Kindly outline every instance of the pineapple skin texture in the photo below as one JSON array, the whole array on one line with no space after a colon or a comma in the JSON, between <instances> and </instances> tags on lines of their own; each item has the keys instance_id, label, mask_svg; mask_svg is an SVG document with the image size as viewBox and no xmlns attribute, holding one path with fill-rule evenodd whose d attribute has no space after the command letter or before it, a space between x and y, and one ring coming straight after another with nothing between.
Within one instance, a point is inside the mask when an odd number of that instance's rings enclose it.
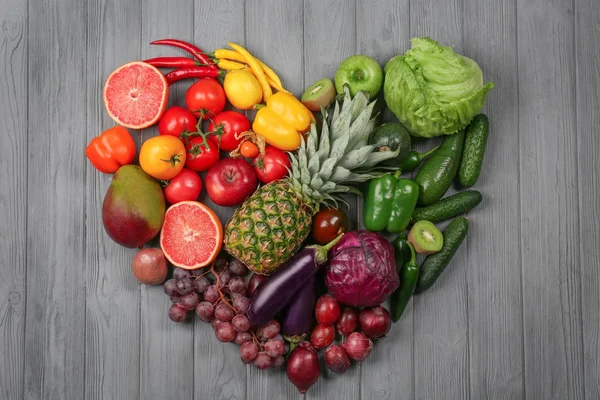
<instances>
[{"instance_id":1,"label":"pineapple skin texture","mask_svg":"<svg viewBox=\"0 0 600 400\"><path fill-rule=\"evenodd\" d=\"M226 226L224 236L224 249L230 254L241 261L252 271L257 274L268 275L285 262L297 251L310 232L316 207L305 203L302 198L292 187L291 183L287 178L267 184L261 187L238 208Z\"/></svg>"}]
</instances>

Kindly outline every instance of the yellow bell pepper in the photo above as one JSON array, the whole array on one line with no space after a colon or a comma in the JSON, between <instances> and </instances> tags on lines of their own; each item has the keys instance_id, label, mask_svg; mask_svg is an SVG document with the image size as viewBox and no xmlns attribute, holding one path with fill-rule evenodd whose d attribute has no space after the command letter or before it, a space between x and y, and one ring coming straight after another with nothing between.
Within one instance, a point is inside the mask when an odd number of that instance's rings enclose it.
<instances>
[{"instance_id":1,"label":"yellow bell pepper","mask_svg":"<svg viewBox=\"0 0 600 400\"><path fill-rule=\"evenodd\" d=\"M300 146L301 140L300 135L308 131L312 122L314 121L314 117L310 111L293 95L283 92L277 92L270 97L266 102L266 106L259 109L255 117L252 127L255 133L264 137L265 141L269 144L282 150L289 151L295 150Z\"/></svg>"}]
</instances>

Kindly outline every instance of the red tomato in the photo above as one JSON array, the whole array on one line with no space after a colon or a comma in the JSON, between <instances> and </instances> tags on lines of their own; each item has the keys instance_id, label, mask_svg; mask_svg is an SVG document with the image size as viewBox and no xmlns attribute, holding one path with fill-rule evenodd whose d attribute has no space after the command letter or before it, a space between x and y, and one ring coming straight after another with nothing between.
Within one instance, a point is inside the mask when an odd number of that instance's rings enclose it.
<instances>
[{"instance_id":1,"label":"red tomato","mask_svg":"<svg viewBox=\"0 0 600 400\"><path fill-rule=\"evenodd\" d=\"M197 132L197 119L193 113L182 107L178 106L174 106L167 109L161 118L158 124L158 130L160 135L170 135L178 137L185 131L192 132Z\"/></svg>"},{"instance_id":2,"label":"red tomato","mask_svg":"<svg viewBox=\"0 0 600 400\"><path fill-rule=\"evenodd\" d=\"M209 125L209 132L212 132L218 129L221 124L223 133L221 135L212 135L219 144L220 149L227 151L231 151L237 148L239 144L243 139L236 139L234 135L251 130L250 129L250 123L244 115L235 111L223 111L215 116Z\"/></svg>"},{"instance_id":3,"label":"red tomato","mask_svg":"<svg viewBox=\"0 0 600 400\"><path fill-rule=\"evenodd\" d=\"M264 183L268 183L282 178L288 175L288 168L291 168L291 164L288 157L287 153L273 146L266 146L265 151L265 155L261 156L260 154L253 158L252 164L259 180Z\"/></svg>"},{"instance_id":4,"label":"red tomato","mask_svg":"<svg viewBox=\"0 0 600 400\"><path fill-rule=\"evenodd\" d=\"M217 80L213 79L200 79L187 89L185 101L188 109L193 112L195 116L200 117L205 120L214 117L224 109L226 102L226 97L223 88Z\"/></svg>"},{"instance_id":5,"label":"red tomato","mask_svg":"<svg viewBox=\"0 0 600 400\"><path fill-rule=\"evenodd\" d=\"M203 137L198 136L189 140L186 146L186 161L185 166L194 171L203 171L207 170L219 160L220 156L218 147L215 141L209 137L206 138L206 144Z\"/></svg>"},{"instance_id":6,"label":"red tomato","mask_svg":"<svg viewBox=\"0 0 600 400\"><path fill-rule=\"evenodd\" d=\"M312 233L313 237L318 244L324 245L330 242L341 234L348 231L349 227L349 222L347 214L343 210L336 208L322 208L313 218Z\"/></svg>"},{"instance_id":7,"label":"red tomato","mask_svg":"<svg viewBox=\"0 0 600 400\"><path fill-rule=\"evenodd\" d=\"M183 168L175 177L170 180L169 184L165 187L164 192L166 199L171 205L182 201L190 201L197 200L200 194L202 187L202 182L200 176L195 172L187 168Z\"/></svg>"}]
</instances>

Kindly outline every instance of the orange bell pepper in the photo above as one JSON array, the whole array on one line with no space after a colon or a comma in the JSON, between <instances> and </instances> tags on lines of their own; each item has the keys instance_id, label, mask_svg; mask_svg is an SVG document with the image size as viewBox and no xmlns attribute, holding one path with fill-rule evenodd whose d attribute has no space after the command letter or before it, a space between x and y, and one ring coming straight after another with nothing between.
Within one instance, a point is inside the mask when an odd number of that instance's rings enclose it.
<instances>
[{"instance_id":1,"label":"orange bell pepper","mask_svg":"<svg viewBox=\"0 0 600 400\"><path fill-rule=\"evenodd\" d=\"M105 131L99 136L92 139L85 151L87 157L95 168L104 173L114 173L123 165L131 164L136 154L136 145L130 133L123 126L116 126Z\"/></svg>"},{"instance_id":2,"label":"orange bell pepper","mask_svg":"<svg viewBox=\"0 0 600 400\"><path fill-rule=\"evenodd\" d=\"M310 125L315 119L311 112L294 96L285 92L277 92L270 97L266 102L266 106L259 109L255 117L252 128L255 133L264 137L265 141L269 144L282 150L289 151L295 150L300 146L301 140L300 135L310 130Z\"/></svg>"}]
</instances>

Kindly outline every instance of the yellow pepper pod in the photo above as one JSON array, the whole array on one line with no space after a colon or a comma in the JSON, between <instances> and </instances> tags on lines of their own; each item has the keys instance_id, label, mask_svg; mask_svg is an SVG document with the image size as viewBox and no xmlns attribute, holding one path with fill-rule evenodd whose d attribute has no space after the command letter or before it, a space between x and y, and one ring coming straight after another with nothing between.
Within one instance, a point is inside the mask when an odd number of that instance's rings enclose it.
<instances>
[{"instance_id":1,"label":"yellow pepper pod","mask_svg":"<svg viewBox=\"0 0 600 400\"><path fill-rule=\"evenodd\" d=\"M258 110L253 123L252 128L255 133L264 137L265 141L269 144L279 149L286 151L292 151L297 149L300 145L300 135L292 123L288 121L281 115L269 108L268 105Z\"/></svg>"},{"instance_id":2,"label":"yellow pepper pod","mask_svg":"<svg viewBox=\"0 0 600 400\"><path fill-rule=\"evenodd\" d=\"M310 125L314 118L311 112L296 97L291 94L283 92L277 92L268 99L266 103L266 107L272 110L284 120L291 124L297 132L304 133L310 130Z\"/></svg>"}]
</instances>

